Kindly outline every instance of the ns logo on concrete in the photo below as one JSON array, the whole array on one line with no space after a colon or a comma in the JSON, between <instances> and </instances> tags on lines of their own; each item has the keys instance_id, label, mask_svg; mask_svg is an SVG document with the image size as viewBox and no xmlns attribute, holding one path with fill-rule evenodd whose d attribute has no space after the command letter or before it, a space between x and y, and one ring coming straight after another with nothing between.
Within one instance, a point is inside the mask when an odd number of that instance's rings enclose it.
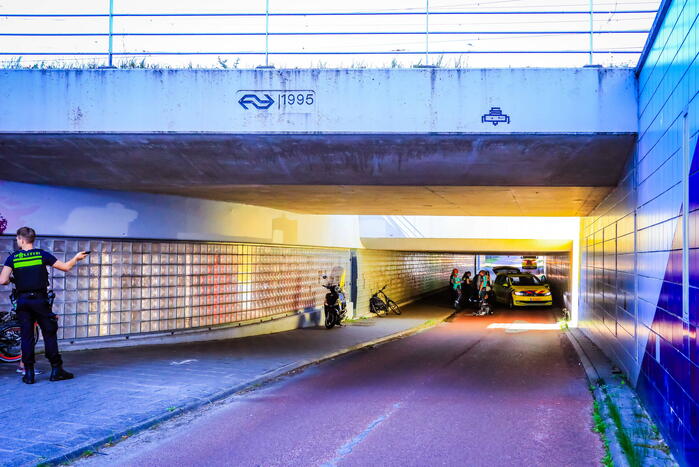
<instances>
[{"instance_id":1,"label":"ns logo on concrete","mask_svg":"<svg viewBox=\"0 0 699 467\"><path fill-rule=\"evenodd\" d=\"M278 112L283 113L311 113L315 111L316 107L316 96L314 90L237 90L236 100L240 107L245 111L256 113Z\"/></svg>"},{"instance_id":2,"label":"ns logo on concrete","mask_svg":"<svg viewBox=\"0 0 699 467\"><path fill-rule=\"evenodd\" d=\"M263 94L263 98L261 98L256 94L244 94L237 102L246 110L248 110L250 105L259 110L266 110L272 106L275 102L273 98L268 94Z\"/></svg>"}]
</instances>

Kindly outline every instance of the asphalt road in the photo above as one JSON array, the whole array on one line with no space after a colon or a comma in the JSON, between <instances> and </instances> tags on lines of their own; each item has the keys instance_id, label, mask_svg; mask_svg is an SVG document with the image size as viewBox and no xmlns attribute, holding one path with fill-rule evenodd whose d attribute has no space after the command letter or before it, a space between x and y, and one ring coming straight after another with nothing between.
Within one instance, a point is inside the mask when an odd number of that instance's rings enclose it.
<instances>
[{"instance_id":1,"label":"asphalt road","mask_svg":"<svg viewBox=\"0 0 699 467\"><path fill-rule=\"evenodd\" d=\"M598 466L604 453L599 437L592 430L592 399L576 354L563 333L557 329L531 330L533 323L554 323L553 316L547 310L502 311L487 319L461 315L429 331L330 361L294 376L228 401L216 409L128 440L82 463L98 465L179 466L225 465L248 466L393 466ZM513 329L500 325L515 322Z\"/></svg>"}]
</instances>

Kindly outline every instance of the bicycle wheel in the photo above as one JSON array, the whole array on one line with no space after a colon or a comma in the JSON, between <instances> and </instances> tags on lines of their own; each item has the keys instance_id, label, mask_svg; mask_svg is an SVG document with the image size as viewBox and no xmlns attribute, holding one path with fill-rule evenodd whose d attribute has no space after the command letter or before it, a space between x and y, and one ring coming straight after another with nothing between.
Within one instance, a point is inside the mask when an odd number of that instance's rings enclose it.
<instances>
[{"instance_id":1,"label":"bicycle wheel","mask_svg":"<svg viewBox=\"0 0 699 467\"><path fill-rule=\"evenodd\" d=\"M19 325L13 324L3 325L0 329L0 361L7 362L18 362L21 358L21 329Z\"/></svg>"},{"instance_id":2,"label":"bicycle wheel","mask_svg":"<svg viewBox=\"0 0 699 467\"><path fill-rule=\"evenodd\" d=\"M388 300L387 306L388 310L392 312L397 315L401 315L402 312L401 311L398 306L394 301L390 300Z\"/></svg>"},{"instance_id":3,"label":"bicycle wheel","mask_svg":"<svg viewBox=\"0 0 699 467\"><path fill-rule=\"evenodd\" d=\"M383 303L378 303L373 301L371 302L370 303L370 312L376 314L378 318L379 317L383 316L385 313Z\"/></svg>"}]
</instances>

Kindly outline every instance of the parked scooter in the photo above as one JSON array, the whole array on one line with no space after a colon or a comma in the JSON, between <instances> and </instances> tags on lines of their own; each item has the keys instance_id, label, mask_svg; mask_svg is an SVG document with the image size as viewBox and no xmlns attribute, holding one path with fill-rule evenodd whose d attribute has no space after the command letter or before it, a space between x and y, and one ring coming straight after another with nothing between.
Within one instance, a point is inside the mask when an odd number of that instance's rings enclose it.
<instances>
[{"instance_id":1,"label":"parked scooter","mask_svg":"<svg viewBox=\"0 0 699 467\"><path fill-rule=\"evenodd\" d=\"M330 329L336 325L341 326L341 323L347 312L347 307L346 296L341 286L338 284L329 283L322 286L330 291L325 296L324 310L325 314L325 328ZM323 279L327 279L327 276L323 276Z\"/></svg>"}]
</instances>

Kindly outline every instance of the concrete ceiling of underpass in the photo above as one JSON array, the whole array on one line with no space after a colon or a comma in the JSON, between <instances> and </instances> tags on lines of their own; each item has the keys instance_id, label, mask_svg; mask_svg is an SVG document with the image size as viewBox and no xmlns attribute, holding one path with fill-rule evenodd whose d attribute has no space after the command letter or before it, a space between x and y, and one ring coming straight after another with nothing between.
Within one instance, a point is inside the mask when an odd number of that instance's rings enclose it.
<instances>
[{"instance_id":1,"label":"concrete ceiling of underpass","mask_svg":"<svg viewBox=\"0 0 699 467\"><path fill-rule=\"evenodd\" d=\"M330 214L498 215L506 216L578 216L588 214L618 182L635 139L635 134L203 134L86 134L82 133L40 134L0 134L0 179L21 182L179 195L265 206L303 213Z\"/></svg>"},{"instance_id":2,"label":"concrete ceiling of underpass","mask_svg":"<svg viewBox=\"0 0 699 467\"><path fill-rule=\"evenodd\" d=\"M444 238L362 238L362 244L367 248L385 250L410 251L442 251L493 254L540 254L570 252L573 247L573 241L569 239L466 239Z\"/></svg>"},{"instance_id":3,"label":"concrete ceiling of underpass","mask_svg":"<svg viewBox=\"0 0 699 467\"><path fill-rule=\"evenodd\" d=\"M430 186L287 186L242 185L238 186L209 187L202 189L191 187L171 191L181 195L202 197L220 200L233 200L247 204L261 205L294 212L316 214L405 215L486 216L539 216L550 217L587 215L612 189L607 187L526 187L482 186L458 187Z\"/></svg>"}]
</instances>

